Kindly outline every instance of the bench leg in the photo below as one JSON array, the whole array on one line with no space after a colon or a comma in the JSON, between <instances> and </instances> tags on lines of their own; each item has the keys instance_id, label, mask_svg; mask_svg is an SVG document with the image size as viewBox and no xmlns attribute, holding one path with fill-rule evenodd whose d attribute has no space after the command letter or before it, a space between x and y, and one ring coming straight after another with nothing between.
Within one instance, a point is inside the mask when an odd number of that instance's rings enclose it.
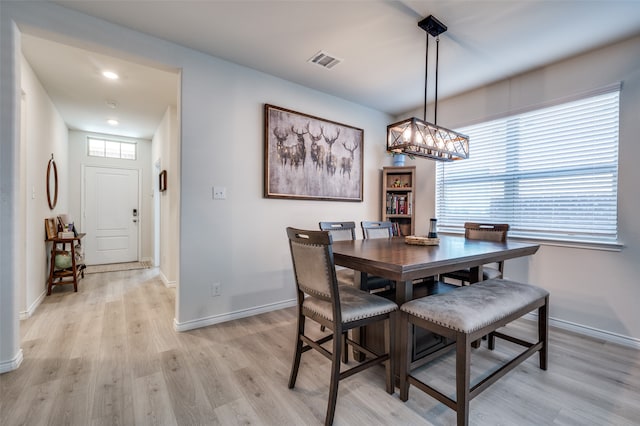
<instances>
[{"instance_id":1,"label":"bench leg","mask_svg":"<svg viewBox=\"0 0 640 426\"><path fill-rule=\"evenodd\" d=\"M494 350L495 348L495 336L493 332L491 332L488 336L488 349L490 350Z\"/></svg>"},{"instance_id":2,"label":"bench leg","mask_svg":"<svg viewBox=\"0 0 640 426\"><path fill-rule=\"evenodd\" d=\"M542 343L542 347L539 352L539 362L541 370L547 370L548 354L548 320L549 316L548 307L549 298L548 295L545 299L545 304L538 309L538 338Z\"/></svg>"},{"instance_id":3,"label":"bench leg","mask_svg":"<svg viewBox=\"0 0 640 426\"><path fill-rule=\"evenodd\" d=\"M471 343L465 333L459 333L456 340L456 400L457 426L468 426L469 414L470 374Z\"/></svg>"}]
</instances>

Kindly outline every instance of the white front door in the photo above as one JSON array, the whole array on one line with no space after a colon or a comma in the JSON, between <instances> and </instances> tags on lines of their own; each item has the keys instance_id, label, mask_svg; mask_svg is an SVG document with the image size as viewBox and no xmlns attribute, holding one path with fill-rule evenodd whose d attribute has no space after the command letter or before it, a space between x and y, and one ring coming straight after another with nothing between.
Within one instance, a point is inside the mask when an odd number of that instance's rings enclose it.
<instances>
[{"instance_id":1,"label":"white front door","mask_svg":"<svg viewBox=\"0 0 640 426\"><path fill-rule=\"evenodd\" d=\"M85 262L90 265L138 261L138 236L139 210L138 203L139 185L138 170L94 167L86 166L85 171L85 181L83 199L84 212L83 216L84 220L83 229L86 235L82 242L85 252Z\"/></svg>"}]
</instances>

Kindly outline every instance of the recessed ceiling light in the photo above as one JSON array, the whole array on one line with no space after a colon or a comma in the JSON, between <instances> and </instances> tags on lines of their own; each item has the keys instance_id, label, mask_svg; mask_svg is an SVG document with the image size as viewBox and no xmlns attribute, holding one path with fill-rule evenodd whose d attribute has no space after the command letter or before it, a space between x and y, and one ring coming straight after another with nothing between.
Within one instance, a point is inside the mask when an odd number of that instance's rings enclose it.
<instances>
[{"instance_id":1,"label":"recessed ceiling light","mask_svg":"<svg viewBox=\"0 0 640 426\"><path fill-rule=\"evenodd\" d=\"M117 120L113 119L108 119L107 122L109 124L112 126L116 126L120 123Z\"/></svg>"},{"instance_id":2,"label":"recessed ceiling light","mask_svg":"<svg viewBox=\"0 0 640 426\"><path fill-rule=\"evenodd\" d=\"M112 71L103 71L102 74L104 77L113 80L115 80L119 78L119 75L116 73Z\"/></svg>"}]
</instances>

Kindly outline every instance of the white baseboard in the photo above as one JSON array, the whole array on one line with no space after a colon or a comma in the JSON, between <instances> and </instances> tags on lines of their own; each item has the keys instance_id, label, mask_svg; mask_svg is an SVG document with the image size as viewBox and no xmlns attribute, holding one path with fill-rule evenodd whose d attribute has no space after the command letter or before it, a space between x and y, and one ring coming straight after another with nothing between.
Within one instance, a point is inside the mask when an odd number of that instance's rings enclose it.
<instances>
[{"instance_id":1,"label":"white baseboard","mask_svg":"<svg viewBox=\"0 0 640 426\"><path fill-rule=\"evenodd\" d=\"M20 348L18 352L12 360L4 361L0 362L0 374L12 371L18 368L21 364L23 360L23 352Z\"/></svg>"},{"instance_id":2,"label":"white baseboard","mask_svg":"<svg viewBox=\"0 0 640 426\"><path fill-rule=\"evenodd\" d=\"M160 269L159 274L161 279L166 288L175 288L177 285L177 281L169 281Z\"/></svg>"},{"instance_id":3,"label":"white baseboard","mask_svg":"<svg viewBox=\"0 0 640 426\"><path fill-rule=\"evenodd\" d=\"M614 333L559 319L549 317L549 326L573 332L578 334L608 342L617 344L637 349L640 349L640 339L635 338ZM529 313L523 318L531 320L537 321L537 314Z\"/></svg>"},{"instance_id":4,"label":"white baseboard","mask_svg":"<svg viewBox=\"0 0 640 426\"><path fill-rule=\"evenodd\" d=\"M46 297L46 290L43 290L43 291L37 299L30 305L26 311L21 311L19 314L19 319L21 320L25 320L31 317L35 312L39 305L43 302L45 297Z\"/></svg>"},{"instance_id":5,"label":"white baseboard","mask_svg":"<svg viewBox=\"0 0 640 426\"><path fill-rule=\"evenodd\" d=\"M179 323L178 323L174 317L174 329L179 332L185 331L208 326L233 320L247 317L269 312L295 306L297 305L297 298L285 301L259 306L237 311L208 317Z\"/></svg>"}]
</instances>

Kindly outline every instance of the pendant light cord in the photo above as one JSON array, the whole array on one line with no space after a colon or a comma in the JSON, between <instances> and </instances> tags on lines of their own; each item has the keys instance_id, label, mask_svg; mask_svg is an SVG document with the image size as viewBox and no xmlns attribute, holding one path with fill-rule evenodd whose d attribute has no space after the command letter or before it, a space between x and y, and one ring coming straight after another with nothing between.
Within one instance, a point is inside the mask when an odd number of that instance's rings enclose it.
<instances>
[{"instance_id":1,"label":"pendant light cord","mask_svg":"<svg viewBox=\"0 0 640 426\"><path fill-rule=\"evenodd\" d=\"M436 60L435 81L435 92L434 113L434 125L437 125L437 113L438 91L438 73L439 51L439 44L440 40L438 35L436 38Z\"/></svg>"},{"instance_id":2,"label":"pendant light cord","mask_svg":"<svg viewBox=\"0 0 640 426\"><path fill-rule=\"evenodd\" d=\"M424 96L423 121L427 122L427 94L428 72L428 60L429 38L429 33L426 33L426 43L425 66L425 73ZM438 75L439 53L439 43L440 41L439 36L436 36L436 57L435 80L435 90L434 113L434 120L433 124L437 126L437 113L438 91Z\"/></svg>"},{"instance_id":3,"label":"pendant light cord","mask_svg":"<svg viewBox=\"0 0 640 426\"><path fill-rule=\"evenodd\" d=\"M427 122L427 93L428 71L428 52L429 38L429 34L425 31L426 37L426 43L425 66L425 73L424 92L424 96L423 117L423 121Z\"/></svg>"}]
</instances>

